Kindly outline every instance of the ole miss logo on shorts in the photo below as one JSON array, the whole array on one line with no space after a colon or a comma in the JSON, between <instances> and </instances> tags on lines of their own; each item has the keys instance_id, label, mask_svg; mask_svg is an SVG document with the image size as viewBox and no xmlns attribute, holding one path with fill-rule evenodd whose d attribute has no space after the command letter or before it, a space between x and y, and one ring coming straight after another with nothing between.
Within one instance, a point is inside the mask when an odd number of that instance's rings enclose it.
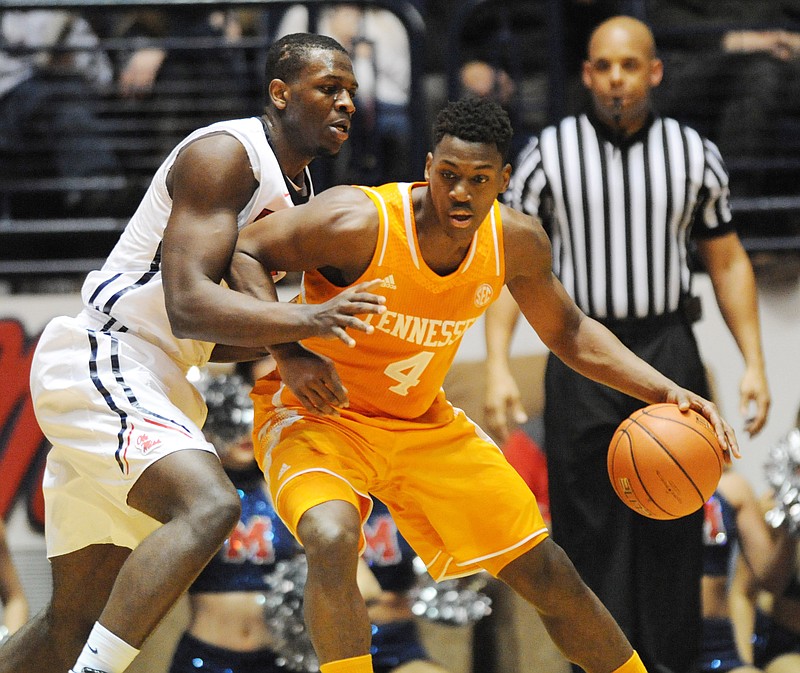
<instances>
[{"instance_id":1,"label":"ole miss logo on shorts","mask_svg":"<svg viewBox=\"0 0 800 673\"><path fill-rule=\"evenodd\" d=\"M151 438L147 435L143 433L138 433L134 441L135 446L144 456L153 449L159 447L162 443L159 438Z\"/></svg>"}]
</instances>

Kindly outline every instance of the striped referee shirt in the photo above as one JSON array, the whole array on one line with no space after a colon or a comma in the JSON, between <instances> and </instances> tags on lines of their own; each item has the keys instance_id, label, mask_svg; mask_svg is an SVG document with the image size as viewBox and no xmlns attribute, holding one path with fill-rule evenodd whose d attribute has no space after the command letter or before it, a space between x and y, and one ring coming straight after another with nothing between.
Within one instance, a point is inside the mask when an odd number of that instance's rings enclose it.
<instances>
[{"instance_id":1,"label":"striped referee shirt","mask_svg":"<svg viewBox=\"0 0 800 673\"><path fill-rule=\"evenodd\" d=\"M615 138L613 132L591 115L569 116L554 126L547 127L521 150L505 199L514 208L540 217L552 241L554 271L584 313L600 320L656 317L678 310L681 296L691 293L691 276L688 260L688 237L709 238L732 232L727 170L716 146L693 130L670 118L652 117L639 132L625 139Z\"/></svg>"}]
</instances>

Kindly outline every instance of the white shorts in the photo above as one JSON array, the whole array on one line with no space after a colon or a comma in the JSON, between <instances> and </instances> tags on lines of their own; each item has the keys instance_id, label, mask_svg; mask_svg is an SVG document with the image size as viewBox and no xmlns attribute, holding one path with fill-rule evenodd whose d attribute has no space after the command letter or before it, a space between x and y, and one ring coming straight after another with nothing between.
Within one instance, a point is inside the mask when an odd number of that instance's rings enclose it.
<instances>
[{"instance_id":1,"label":"white shorts","mask_svg":"<svg viewBox=\"0 0 800 673\"><path fill-rule=\"evenodd\" d=\"M83 314L77 318L59 317L49 323L38 342L31 368L31 394L38 423L51 445L43 480L45 504L45 534L48 557L62 555L95 544L108 543L132 549L162 524L127 505L128 492L145 469L164 456L183 449L197 449L217 453L200 431L206 415L205 402L178 365L161 350L140 338L126 333L104 333L91 328L91 320Z\"/></svg>"}]
</instances>

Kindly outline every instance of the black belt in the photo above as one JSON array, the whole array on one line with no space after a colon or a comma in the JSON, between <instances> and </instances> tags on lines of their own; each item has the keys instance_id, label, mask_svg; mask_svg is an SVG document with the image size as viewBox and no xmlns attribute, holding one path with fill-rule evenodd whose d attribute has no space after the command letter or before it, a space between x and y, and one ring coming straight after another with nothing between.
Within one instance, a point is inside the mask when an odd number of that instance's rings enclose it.
<instances>
[{"instance_id":1,"label":"black belt","mask_svg":"<svg viewBox=\"0 0 800 673\"><path fill-rule=\"evenodd\" d=\"M679 310L663 314L641 317L624 318L620 319L612 318L594 318L618 336L634 336L650 334L657 332L667 327L678 325L687 325L689 322L683 310Z\"/></svg>"}]
</instances>

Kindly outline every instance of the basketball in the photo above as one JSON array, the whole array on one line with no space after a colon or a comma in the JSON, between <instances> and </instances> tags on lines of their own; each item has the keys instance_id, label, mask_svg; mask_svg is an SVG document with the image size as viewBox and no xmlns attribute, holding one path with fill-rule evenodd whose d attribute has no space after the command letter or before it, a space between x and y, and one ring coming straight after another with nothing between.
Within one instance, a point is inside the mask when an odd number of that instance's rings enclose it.
<instances>
[{"instance_id":1,"label":"basketball","mask_svg":"<svg viewBox=\"0 0 800 673\"><path fill-rule=\"evenodd\" d=\"M722 473L724 457L713 428L707 419L693 410L681 412L676 404L663 403L651 405L636 411L619 425L610 443L607 461L609 477L616 494L628 507L649 518L667 520L683 517L699 510L714 492Z\"/></svg>"}]
</instances>

